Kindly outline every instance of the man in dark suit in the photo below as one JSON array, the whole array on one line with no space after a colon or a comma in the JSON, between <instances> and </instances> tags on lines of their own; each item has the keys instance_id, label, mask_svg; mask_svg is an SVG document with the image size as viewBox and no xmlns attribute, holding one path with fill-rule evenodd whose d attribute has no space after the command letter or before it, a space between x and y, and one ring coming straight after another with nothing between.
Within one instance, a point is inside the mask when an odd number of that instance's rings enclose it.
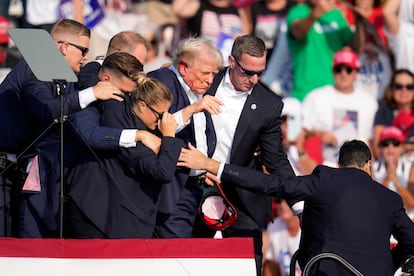
<instances>
[{"instance_id":1,"label":"man in dark suit","mask_svg":"<svg viewBox=\"0 0 414 276\"><path fill-rule=\"evenodd\" d=\"M264 165L269 173L276 173L288 176L294 175L282 146L281 115L283 104L280 97L276 95L259 82L261 73L266 69L266 49L263 41L255 36L245 35L237 38L233 45L231 54L228 58L229 67L217 74L207 93L214 96L224 102L221 113L213 116L214 127L218 137L217 144L213 157L218 160L250 168L260 168ZM255 254L258 273L260 276L262 251L262 229L267 225L267 219L273 219L270 198L231 186L225 186L225 193L229 199L235 206L238 212L238 218L234 225L223 231L223 237L254 237ZM259 149L260 153L259 157L255 159L255 152Z\"/></svg>"},{"instance_id":2,"label":"man in dark suit","mask_svg":"<svg viewBox=\"0 0 414 276\"><path fill-rule=\"evenodd\" d=\"M61 110L61 101L55 84L42 82L37 79L25 61L21 61L12 70L0 86L0 129L0 151L8 153L7 157L10 162L17 162L25 171L35 156L38 156L40 173L41 191L28 191L20 193L20 205L18 237L56 237L59 229L58 219L59 195L60 188L59 183L60 178L59 167L60 163L59 152L59 128L56 123L60 116ZM63 19L57 23L52 30L51 35L58 49L74 72L78 73L82 64L87 58L90 30L83 25L73 20ZM82 109L97 99L122 99L116 94L120 91L110 83L98 83L92 88L79 91L74 83L68 83L66 87L63 102L64 115L69 115ZM16 190L20 191L23 183L16 183ZM16 161L16 155L20 158Z\"/></svg>"},{"instance_id":3,"label":"man in dark suit","mask_svg":"<svg viewBox=\"0 0 414 276\"><path fill-rule=\"evenodd\" d=\"M211 84L214 76L222 65L223 61L221 54L209 41L202 38L191 38L180 41L171 66L167 68L162 68L148 73L149 77L158 79L170 88L173 94L173 101L169 110L175 117L178 123L177 136L186 142L190 142L207 155L211 156L215 148L216 138L210 114L219 113L221 101L211 96L203 96ZM156 231L153 237L172 238L192 238L193 225L197 215L197 209L202 195L203 171L189 170L185 168L179 168L176 173L174 181L168 185L164 185L161 194L161 201L158 214Z\"/></svg>"},{"instance_id":4,"label":"man in dark suit","mask_svg":"<svg viewBox=\"0 0 414 276\"><path fill-rule=\"evenodd\" d=\"M77 133L81 136L83 141L89 146L94 149L117 149L120 147L135 147L140 135L139 131L132 129L105 128L100 126L100 116L103 111L98 109L99 104L93 104L72 116L71 120L75 126ZM150 45L140 34L130 31L123 31L114 35L110 40L107 51L106 56L119 52L125 52L132 55L142 64L144 63L146 58L148 49ZM88 63L81 68L78 78L78 83L79 89L85 89L94 85L100 81L99 74L100 69L105 56L98 56L96 60Z\"/></svg>"},{"instance_id":5,"label":"man in dark suit","mask_svg":"<svg viewBox=\"0 0 414 276\"><path fill-rule=\"evenodd\" d=\"M407 216L400 197L372 179L371 156L370 150L366 144L361 141L355 140L344 143L340 150L338 164L340 169L323 166L318 166L311 175L287 178L277 175L266 175L234 165L225 165L220 177L224 186L234 185L259 194L264 194L289 199L305 200L302 224L302 235L297 258L302 269L309 261L313 257L321 253L333 253L340 256L352 265L364 275L393 275L396 268L400 266L407 257L414 254L414 224ZM193 151L197 155L182 157L183 165L189 165L193 168L206 168L211 172L217 174L221 165L217 161L200 156L197 152ZM312 275L349 275L349 271L332 260L321 260L319 264L313 267ZM397 239L398 245L390 251L390 238L392 234Z\"/></svg>"}]
</instances>

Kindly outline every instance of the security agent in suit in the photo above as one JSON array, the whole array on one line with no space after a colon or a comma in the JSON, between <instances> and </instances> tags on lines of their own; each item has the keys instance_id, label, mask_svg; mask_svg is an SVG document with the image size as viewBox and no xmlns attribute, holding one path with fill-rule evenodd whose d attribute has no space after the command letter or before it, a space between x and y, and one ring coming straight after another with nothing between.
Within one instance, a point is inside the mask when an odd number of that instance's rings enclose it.
<instances>
[{"instance_id":1,"label":"security agent in suit","mask_svg":"<svg viewBox=\"0 0 414 276\"><path fill-rule=\"evenodd\" d=\"M234 43L228 60L229 66L216 75L212 84L207 93L218 98L225 103L221 113L213 116L214 127L218 137L216 149L213 156L217 160L246 167L261 169L263 164L269 173L277 173L286 176L294 175L282 145L281 114L283 104L280 98L259 82L261 73L266 69L266 50L263 40L251 35L245 35L237 38ZM262 229L266 227L268 219L272 219L271 198L232 186L224 186L224 192L237 209L238 213L238 219L234 225L223 231L223 237L253 237L255 244L255 253L258 275L261 269L262 245ZM202 224L197 224L196 232L203 234ZM259 147L260 157L256 160L255 152Z\"/></svg>"},{"instance_id":2,"label":"security agent in suit","mask_svg":"<svg viewBox=\"0 0 414 276\"><path fill-rule=\"evenodd\" d=\"M137 143L136 147L125 149L97 151L98 161L92 155L86 155L74 169L71 184L68 192L71 199L67 209L68 231L67 237L72 238L152 238L158 206L160 198L159 193L162 185L170 182L174 175L179 154L184 144L181 140L174 138L176 125L174 117L167 112L172 100L172 95L168 88L159 81L146 77L143 72L137 80L138 86L136 91L132 92L131 97L125 97L125 104L121 105L114 101L107 101L100 103L105 106L101 119L101 125L118 128L131 128L154 131L158 128L161 141L159 149L156 153L141 143ZM114 54L104 60L112 58Z\"/></svg>"},{"instance_id":3,"label":"security agent in suit","mask_svg":"<svg viewBox=\"0 0 414 276\"><path fill-rule=\"evenodd\" d=\"M221 54L207 39L191 37L180 42L176 50L173 65L167 68L162 68L148 73L148 76L158 79L170 88L173 94L173 102L168 112L173 113L178 123L177 136L186 142L190 142L207 155L212 156L216 143L216 137L210 114L217 114L220 110L221 101L211 96L203 96L211 84L214 76L222 66L223 62ZM192 231L194 222L197 216L197 209L202 195L203 171L189 170L185 168L178 168L174 180L168 185L164 185L161 194L161 201L158 214L155 237L170 238L189 238L193 237Z\"/></svg>"},{"instance_id":4,"label":"security agent in suit","mask_svg":"<svg viewBox=\"0 0 414 276\"><path fill-rule=\"evenodd\" d=\"M370 150L366 144L358 140L353 140L344 143L340 150L338 168L332 168L324 166L318 166L311 175L287 178L277 175L266 175L237 166L228 164L224 165L213 160L201 157L194 151L195 155L183 157L181 165L189 165L194 168L205 168L214 173L219 173L224 186L234 185L259 194L264 194L289 199L305 200L302 224L302 235L297 258L302 269L311 258L321 253L335 253L346 260L364 275L394 275L394 271L399 267L408 256L414 254L414 224L407 216L400 196L372 179L371 156ZM346 269L332 260L321 260L311 273L315 275L350 275ZM390 251L390 238L392 234L397 239L398 245ZM194 164L195 160L199 160L199 164Z\"/></svg>"},{"instance_id":5,"label":"security agent in suit","mask_svg":"<svg viewBox=\"0 0 414 276\"><path fill-rule=\"evenodd\" d=\"M143 132L133 129L124 129L101 127L100 122L100 116L103 111L99 109L99 104L91 104L85 109L77 113L71 118L76 130L84 142L93 149L117 149L120 147L136 147L136 142L140 141ZM106 56L116 53L124 52L133 56L142 64L145 62L148 50L150 46L143 36L135 32L129 31L123 31L114 35L110 40L107 51ZM92 86L100 81L99 74L105 57L100 55L96 60L88 63L81 68L78 78L78 85L81 90Z\"/></svg>"},{"instance_id":6,"label":"security agent in suit","mask_svg":"<svg viewBox=\"0 0 414 276\"><path fill-rule=\"evenodd\" d=\"M20 192L23 183L15 183L19 192L19 224L17 236L22 237L56 237L59 229L58 216L60 183L59 130L57 124L52 124L60 117L61 109L61 101L54 84L38 81L25 61L21 61L12 70L0 86L0 126L2 130L0 134L0 151L8 153L9 162L17 162L22 171L26 171L27 165L35 155L39 155L39 162L41 186L41 192ZM52 37L58 49L74 72L78 73L83 62L87 59L90 31L83 25L73 20L63 19L56 23L51 32ZM63 96L63 105L64 115L75 113L97 99L121 99L116 95L120 91L109 83L99 83L91 88L80 91L74 83L68 83ZM70 159L71 148L67 143L65 147L66 151L65 158ZM19 159L12 159L11 155L18 155ZM28 149L22 154L27 147Z\"/></svg>"}]
</instances>

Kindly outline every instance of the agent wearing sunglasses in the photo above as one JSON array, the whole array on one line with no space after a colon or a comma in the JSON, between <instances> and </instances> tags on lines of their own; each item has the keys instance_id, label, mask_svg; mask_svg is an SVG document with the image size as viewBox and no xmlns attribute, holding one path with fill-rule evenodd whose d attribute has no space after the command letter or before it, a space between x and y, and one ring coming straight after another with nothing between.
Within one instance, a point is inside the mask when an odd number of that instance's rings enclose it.
<instances>
[{"instance_id":1,"label":"agent wearing sunglasses","mask_svg":"<svg viewBox=\"0 0 414 276\"><path fill-rule=\"evenodd\" d=\"M123 100L119 96L120 90L108 82L101 82L88 89L80 90L72 83L67 83L62 102L56 91L57 87L53 83L41 81L37 79L24 59L16 65L0 85L0 110L1 114L0 125L1 129L0 150L10 153L19 153L37 139L37 143L31 147L30 151L25 152L25 156L19 160L19 164L32 164L31 160L39 160L40 182L42 186L41 192L31 194L18 203L24 213L20 218L17 236L34 238L47 237L59 237L58 195L60 178L59 137L60 137L58 124L54 124L61 114L61 103L63 102L64 115L71 115L79 111L98 99L108 99ZM89 44L90 32L88 28L76 21L68 19L63 19L56 23L50 33L58 50L73 71L77 74L86 58L86 52ZM72 153L69 149L64 155L69 159ZM50 125L48 132L40 136ZM23 165L23 172L29 168ZM15 99L9 95L19 95ZM25 180L25 174L20 177ZM65 142L71 140L64 138ZM43 65L48 66L48 61ZM68 132L64 131L65 137Z\"/></svg>"},{"instance_id":2,"label":"agent wearing sunglasses","mask_svg":"<svg viewBox=\"0 0 414 276\"><path fill-rule=\"evenodd\" d=\"M368 144L372 138L372 127L374 116L378 106L376 100L365 91L354 86L354 82L357 76L360 65L358 55L354 52L350 50L342 50L335 53L332 68L334 75L334 84L325 86L312 90L305 98L302 106L303 116L302 129L302 138L316 136L322 143L322 150L323 164L335 167L337 162L337 155L340 147L343 142L351 139L359 139Z\"/></svg>"},{"instance_id":3,"label":"agent wearing sunglasses","mask_svg":"<svg viewBox=\"0 0 414 276\"><path fill-rule=\"evenodd\" d=\"M382 131L380 135L379 147L380 149L380 159L373 162L373 171L374 179L378 182L389 188L391 190L400 194L407 212L411 219L414 219L414 192L414 169L411 160L404 155L404 150L403 146L405 139L405 137L400 129L394 126L387 126Z\"/></svg>"}]
</instances>

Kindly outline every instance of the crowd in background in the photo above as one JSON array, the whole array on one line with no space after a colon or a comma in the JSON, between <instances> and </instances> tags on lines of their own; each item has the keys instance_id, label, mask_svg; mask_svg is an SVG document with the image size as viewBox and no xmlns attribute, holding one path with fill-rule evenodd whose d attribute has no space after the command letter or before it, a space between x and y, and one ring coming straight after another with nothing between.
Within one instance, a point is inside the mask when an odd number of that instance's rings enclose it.
<instances>
[{"instance_id":1,"label":"crowd in background","mask_svg":"<svg viewBox=\"0 0 414 276\"><path fill-rule=\"evenodd\" d=\"M377 181L401 195L408 214L414 219L414 116L414 0L348 0L344 1L326 0L264 0L260 1L248 0L118 0L104 1L60 0L52 1L30 0L0 2L0 82L22 57L6 31L12 27L41 28L49 31L60 18L72 18L91 29L89 51L82 64L105 58L112 37L122 31L134 31L145 37L148 53L142 63L144 72L149 72L174 63L173 53L181 41L189 37L198 36L208 39L221 51L226 66L235 37L250 33L262 39L267 49L266 68L261 77L261 83L283 98L282 124L283 146L296 175L309 174L319 163L335 167L340 146L346 141L356 139L366 142L371 148L374 159L374 174ZM268 227L265 260L264 275L288 275L290 258L298 245L300 233L299 221L291 217L285 202L278 201L278 219Z\"/></svg>"}]
</instances>

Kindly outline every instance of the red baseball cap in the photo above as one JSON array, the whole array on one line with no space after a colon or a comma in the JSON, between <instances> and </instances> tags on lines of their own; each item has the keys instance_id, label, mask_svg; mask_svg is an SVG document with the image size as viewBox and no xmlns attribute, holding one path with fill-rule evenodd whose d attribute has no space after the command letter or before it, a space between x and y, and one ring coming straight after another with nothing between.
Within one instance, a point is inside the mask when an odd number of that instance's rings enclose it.
<instances>
[{"instance_id":1,"label":"red baseball cap","mask_svg":"<svg viewBox=\"0 0 414 276\"><path fill-rule=\"evenodd\" d=\"M201 219L206 226L213 230L220 231L225 229L230 226L236 221L237 217L237 210L226 197L219 183L218 185L211 187L204 187L203 195L198 209L199 214Z\"/></svg>"},{"instance_id":2,"label":"red baseball cap","mask_svg":"<svg viewBox=\"0 0 414 276\"><path fill-rule=\"evenodd\" d=\"M360 64L358 56L354 51L350 50L339 50L341 51L337 51L334 55L333 64L334 67L340 65L344 65L354 69L358 69L360 68Z\"/></svg>"},{"instance_id":3,"label":"red baseball cap","mask_svg":"<svg viewBox=\"0 0 414 276\"><path fill-rule=\"evenodd\" d=\"M381 131L380 136L380 142L387 140L392 139L396 140L400 142L403 142L405 139L403 132L398 128L394 126L387 126Z\"/></svg>"}]
</instances>

